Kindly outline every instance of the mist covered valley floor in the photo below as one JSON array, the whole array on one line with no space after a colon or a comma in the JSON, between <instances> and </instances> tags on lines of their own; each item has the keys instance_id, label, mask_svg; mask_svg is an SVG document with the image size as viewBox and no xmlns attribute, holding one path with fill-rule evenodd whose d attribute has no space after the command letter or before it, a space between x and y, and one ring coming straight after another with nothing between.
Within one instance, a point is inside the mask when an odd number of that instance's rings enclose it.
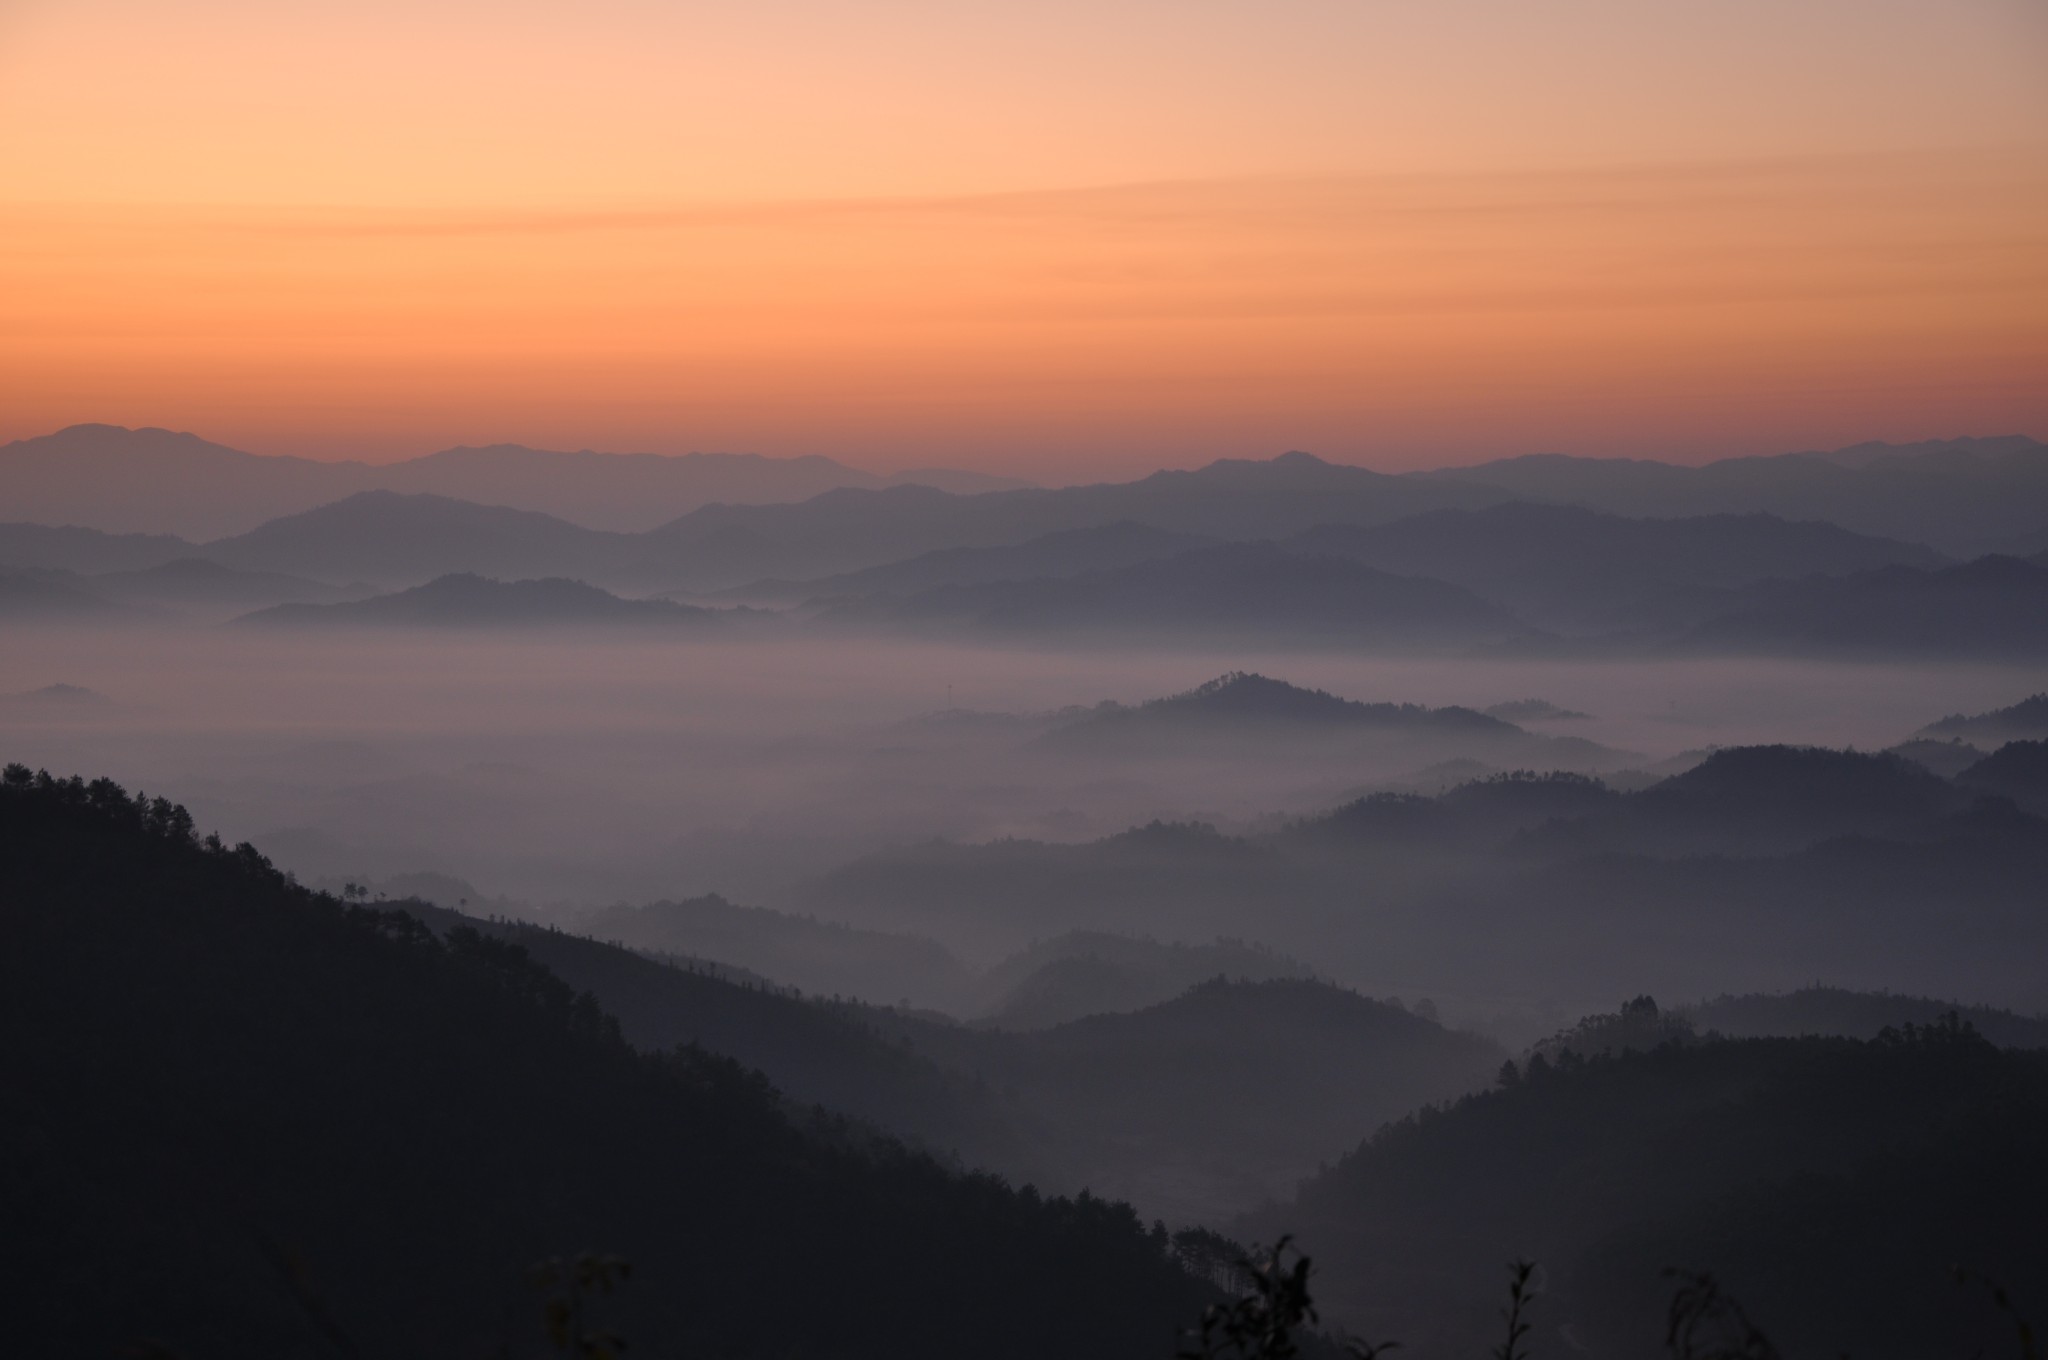
<instances>
[{"instance_id":1,"label":"mist covered valley floor","mask_svg":"<svg viewBox=\"0 0 2048 1360\"><path fill-rule=\"evenodd\" d=\"M828 641L672 644L602 636L358 633L288 641L219 629L101 630L40 631L0 659L9 760L166 795L309 886L410 915L446 946L469 931L516 946L608 1015L642 1054L691 1043L765 1074L791 1113L814 1108L1037 1193L1127 1200L1143 1222L1255 1241L1291 1233L1317 1256L1330 1321L1439 1354L1477 1343L1502 1260L1537 1253L1550 1263L1554 1306L1597 1353L1631 1354L1654 1327L1663 1264L1709 1266L1770 1304L1786 1335L1827 1346L1866 1335L1826 1297L1856 1292L1858 1261L1892 1274L1924 1337L1974 1335L1980 1319L1920 1277L1979 1247L2005 1265L2038 1263L2021 1224L2041 1187L1976 1184L2046 1108L2048 799L2037 675L2020 666L1711 660L1521 661L1008 649ZM1855 1241L1857 1216L1795 1201L1840 1252L1809 1292L1781 1290L1782 1185L1836 1205L1883 1183L1920 1242Z\"/></svg>"}]
</instances>

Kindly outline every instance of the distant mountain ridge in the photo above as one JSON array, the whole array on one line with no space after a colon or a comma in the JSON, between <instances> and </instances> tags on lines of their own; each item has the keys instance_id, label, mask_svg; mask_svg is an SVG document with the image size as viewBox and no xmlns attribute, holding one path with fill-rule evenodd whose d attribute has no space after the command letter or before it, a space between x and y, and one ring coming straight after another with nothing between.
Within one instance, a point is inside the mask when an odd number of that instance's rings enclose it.
<instances>
[{"instance_id":1,"label":"distant mountain ridge","mask_svg":"<svg viewBox=\"0 0 2048 1360\"><path fill-rule=\"evenodd\" d=\"M1418 728L1507 734L1516 730L1511 723L1457 705L1435 708L1410 703L1360 702L1250 672L1230 672L1183 692L1134 705L1104 704L1061 731L1085 731L1092 740L1114 729L1188 729L1257 731L1262 728L1321 730L1352 728Z\"/></svg>"},{"instance_id":2,"label":"distant mountain ridge","mask_svg":"<svg viewBox=\"0 0 2048 1360\"><path fill-rule=\"evenodd\" d=\"M1972 556L2048 532L2048 446L2022 436L1854 446L1834 453L1727 459L1697 467L1635 460L1542 455L1394 476L1292 452L1269 460L1223 459L1193 471L1165 470L1137 480L1041 491L985 474L931 468L882 478L817 456L775 460L752 455L559 453L511 445L460 447L386 466L257 456L172 431L84 424L0 447L0 518L212 539L368 489L427 494L545 512L591 528L642 533L714 506L743 510L803 503L831 490L939 489L941 500L922 504L937 517L921 524L896 518L898 558L940 548L1012 544L1046 534L1133 519L1167 531L1227 538L1285 537L1323 523L1378 524L1439 509L1476 509L1518 499L1650 518L1766 512L1792 521L1825 520L1851 530ZM804 519L742 514L679 527L690 540L734 524L784 547L785 562L755 575L828 574L887 561L886 549L862 561L819 559L808 566L788 553ZM877 507L843 501L837 517ZM734 577L699 588L744 585Z\"/></svg>"},{"instance_id":3,"label":"distant mountain ridge","mask_svg":"<svg viewBox=\"0 0 2048 1360\"><path fill-rule=\"evenodd\" d=\"M2048 656L2048 567L2009 557L1988 556L1965 564L1929 570L1894 565L1845 576L1767 582L1726 594L1672 645L1685 653L1804 655L1875 658L1913 656L2032 659Z\"/></svg>"},{"instance_id":4,"label":"distant mountain ridge","mask_svg":"<svg viewBox=\"0 0 2048 1360\"><path fill-rule=\"evenodd\" d=\"M679 455L548 451L510 444L451 448L402 462L379 464L249 454L190 434L160 429L84 424L0 446L0 518L209 539L243 532L263 522L366 490L435 494L509 508L541 510L593 528L643 531L709 503L797 501L845 486L933 485L964 494L1023 486L1018 480L963 470L922 469L881 477L819 455L779 458L748 454L692 453Z\"/></svg>"},{"instance_id":5,"label":"distant mountain ridge","mask_svg":"<svg viewBox=\"0 0 2048 1360\"><path fill-rule=\"evenodd\" d=\"M1426 746L1432 755L1486 756L1515 766L1542 763L1554 767L1614 769L1631 757L1584 739L1532 734L1510 722L1464 707L1357 701L1249 672L1232 672L1181 693L1132 705L1107 702L1057 724L1032 741L1039 749L1083 758L1154 753L1169 758L1254 749L1300 750L1305 743L1324 749L1350 749L1350 744L1398 747Z\"/></svg>"},{"instance_id":6,"label":"distant mountain ridge","mask_svg":"<svg viewBox=\"0 0 2048 1360\"><path fill-rule=\"evenodd\" d=\"M1576 506L1512 502L1472 511L1438 511L1380 526L1323 525L1284 541L1290 550L1337 556L1388 571L1449 581L1474 591L1541 627L1572 631L1626 628L1654 618L1672 593L1726 589L1772 579L1844 574L1892 565L1932 568L1948 565L1941 555L1922 545L1862 535L1822 522L1794 523L1766 513L1717 514L1671 519L1633 519Z\"/></svg>"},{"instance_id":7,"label":"distant mountain ridge","mask_svg":"<svg viewBox=\"0 0 2048 1360\"><path fill-rule=\"evenodd\" d=\"M957 495L926 486L840 487L792 504L709 504L638 534L587 528L550 514L423 492L362 490L199 546L176 538L0 523L0 571L135 572L187 557L332 586L410 587L448 574L583 581L618 594L793 601L815 595L806 620L817 628L1036 643L1212 645L1216 642L1446 652L1498 647L1522 655L1643 652L2031 658L2048 652L2048 564L2000 556L1955 565L1922 544L1754 511L1644 521L1568 503L1579 482L1615 473L1541 461L1535 491L1488 489L1431 474L1394 477L1292 453L1268 461L1230 460L1126 483ZM2026 480L2040 462L2029 441L2003 441L1995 451L1888 451L1862 471L1797 455L1793 460L1851 480L1909 466L1918 480L1899 494L1940 504L1945 493L1920 482L1952 476L2018 515L2048 504ZM47 579L13 593L53 596L61 584L91 596L89 582ZM1621 475L1656 482L1701 471L1649 465ZM38 607L82 616L90 606L75 598ZM201 462L248 457L201 444ZM187 455L195 440L155 432ZM450 466L499 455L467 451Z\"/></svg>"},{"instance_id":8,"label":"distant mountain ridge","mask_svg":"<svg viewBox=\"0 0 2048 1360\"><path fill-rule=\"evenodd\" d=\"M1956 555L1974 555L1993 549L2005 540L2048 527L2048 445L2029 437L2016 435L1899 445L1863 444L1830 453L1801 453L1724 459L1695 467L1640 459L1594 459L1555 454L1531 455L1412 475L1505 493L1505 498L1548 501L1633 516L1664 517L1764 511L1791 520L1826 520L1856 532L1923 543Z\"/></svg>"},{"instance_id":9,"label":"distant mountain ridge","mask_svg":"<svg viewBox=\"0 0 2048 1360\"><path fill-rule=\"evenodd\" d=\"M1918 735L1939 738L1988 739L1998 741L2029 737L2048 737L2048 691L2033 695L2005 708L1978 715L1950 715L1927 725Z\"/></svg>"},{"instance_id":10,"label":"distant mountain ridge","mask_svg":"<svg viewBox=\"0 0 2048 1360\"><path fill-rule=\"evenodd\" d=\"M448 627L634 626L719 631L753 611L704 609L663 600L627 600L581 582L559 578L504 582L470 574L450 574L411 589L361 600L329 604L282 604L243 616L237 623L247 627L419 626Z\"/></svg>"},{"instance_id":11,"label":"distant mountain ridge","mask_svg":"<svg viewBox=\"0 0 2048 1360\"><path fill-rule=\"evenodd\" d=\"M904 598L876 597L834 605L816 620L821 626L959 632L989 637L1113 641L1121 645L1172 642L1262 640L1318 647L1457 648L1507 639L1528 630L1515 616L1453 584L1424 578L1399 576L1335 558L1298 556L1269 543L1230 543L1068 577L941 587Z\"/></svg>"},{"instance_id":12,"label":"distant mountain ridge","mask_svg":"<svg viewBox=\"0 0 2048 1360\"><path fill-rule=\"evenodd\" d=\"M1900 986L2036 1009L2048 1006L2035 960L2048 925L2036 907L2048 882L2048 821L2008 801L2048 799L2048 746L2013 747L1966 785L1896 756L1790 746L1722 748L1683 773L1628 791L1571 771L1524 735L1518 771L1465 782L1436 797L1377 791L1293 820L1227 834L1195 825L1152 825L1081 843L1017 839L909 844L860 856L803 887L805 910L914 930L969 949L979 937L1023 942L1075 929L1139 933L1165 919L1184 937L1250 935L1343 976L1374 978L1386 958L1436 959L1437 973L1415 973L1443 996L1455 985L1517 989L1539 975L1554 989L1581 983L1701 996L1731 986L1780 990L1823 975L1846 986ZM1182 737L1153 750L1098 737L1079 741L1071 758L1192 762L1201 758ZM1229 745L1221 758L1240 766L1273 754L1346 752L1327 727L1320 742Z\"/></svg>"},{"instance_id":13,"label":"distant mountain ridge","mask_svg":"<svg viewBox=\"0 0 2048 1360\"><path fill-rule=\"evenodd\" d=\"M444 574L465 573L502 577L560 576L604 580L617 576L616 566L631 553L631 536L586 529L542 512L484 505L437 495L371 490L266 522L251 531L205 545L207 557L248 570L277 571L329 580L372 580L385 585L412 585Z\"/></svg>"},{"instance_id":14,"label":"distant mountain ridge","mask_svg":"<svg viewBox=\"0 0 2048 1360\"><path fill-rule=\"evenodd\" d=\"M1209 537L1163 530L1129 520L1094 527L1059 531L1013 545L938 549L903 560L829 577L792 581L763 581L721 593L721 597L746 602L796 602L808 599L879 594L902 595L950 586L978 585L1001 581L1058 578L1133 565L1213 543Z\"/></svg>"},{"instance_id":15,"label":"distant mountain ridge","mask_svg":"<svg viewBox=\"0 0 2048 1360\"><path fill-rule=\"evenodd\" d=\"M108 573L91 578L87 584L93 592L127 603L164 608L190 608L241 611L287 603L329 603L359 598L366 593L282 573L231 568L201 557L183 557L149 569Z\"/></svg>"}]
</instances>

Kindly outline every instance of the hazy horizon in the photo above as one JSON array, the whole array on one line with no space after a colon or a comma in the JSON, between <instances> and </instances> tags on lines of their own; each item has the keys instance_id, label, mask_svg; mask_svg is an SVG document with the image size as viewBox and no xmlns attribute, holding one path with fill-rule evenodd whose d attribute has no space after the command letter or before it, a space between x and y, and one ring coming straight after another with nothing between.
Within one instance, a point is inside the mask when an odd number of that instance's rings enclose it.
<instances>
[{"instance_id":1,"label":"hazy horizon","mask_svg":"<svg viewBox=\"0 0 2048 1360\"><path fill-rule=\"evenodd\" d=\"M1193 471L1217 461L1263 461L1298 451L1335 465L1393 474L1447 470L1528 457L1558 457L1604 461L1638 461L1693 468L1732 459L1832 453L1848 449L2035 437L2026 429L2004 429L1866 432L1826 446L1777 447L1750 440L1726 446L1697 447L1681 452L1660 446L1592 451L1562 447L1476 446L1420 462L1394 455L1340 457L1303 446L1191 451L1154 464L1115 462L1053 478L1019 465L862 457L824 447L769 453L745 447L702 448L670 442L665 446L599 447L570 440L551 444L521 438L457 439L449 443L364 450L316 444L302 448L289 441L260 445L237 443L202 429L183 429L145 422L132 425L84 417L53 428L0 428L0 447L82 428L110 428L132 433L160 432L189 437L254 456L386 467L456 450L525 449L544 453L682 459L703 456L749 458L785 463L821 457L859 472L888 477L924 471L960 470L1050 488L1138 480L1159 471Z\"/></svg>"},{"instance_id":2,"label":"hazy horizon","mask_svg":"<svg viewBox=\"0 0 2048 1360\"><path fill-rule=\"evenodd\" d=\"M1538 17L1473 0L1423 11L1300 0L1266 12L1060 5L966 12L917 0L870 15L824 0L670 12L632 0L579 9L314 4L285 13L214 0L178 15L121 0L30 1L0 19L0 409L8 438L90 419L196 430L239 448L380 459L456 443L822 454L878 469L950 465L1063 484L1290 448L1392 470L1535 452L1701 458L2047 426L2048 100L2037 77L2048 34L2038 7L2011 0L1749 3L1697 11L1594 0Z\"/></svg>"}]
</instances>

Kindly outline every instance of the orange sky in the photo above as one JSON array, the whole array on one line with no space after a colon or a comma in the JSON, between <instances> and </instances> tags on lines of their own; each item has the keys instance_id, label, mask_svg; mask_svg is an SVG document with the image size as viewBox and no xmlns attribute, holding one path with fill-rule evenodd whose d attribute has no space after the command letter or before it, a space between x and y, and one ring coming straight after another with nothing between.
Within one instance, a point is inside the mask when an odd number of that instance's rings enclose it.
<instances>
[{"instance_id":1,"label":"orange sky","mask_svg":"<svg viewBox=\"0 0 2048 1360\"><path fill-rule=\"evenodd\" d=\"M2048 430L2048 18L2034 0L1726 0L1710 5L1438 3L789 3L383 4L0 0L0 440L89 419L180 427L257 451L386 458L457 442L831 454L878 469L939 462L1062 480L1299 448L1399 468L1540 449L1689 458L1889 438Z\"/></svg>"}]
</instances>

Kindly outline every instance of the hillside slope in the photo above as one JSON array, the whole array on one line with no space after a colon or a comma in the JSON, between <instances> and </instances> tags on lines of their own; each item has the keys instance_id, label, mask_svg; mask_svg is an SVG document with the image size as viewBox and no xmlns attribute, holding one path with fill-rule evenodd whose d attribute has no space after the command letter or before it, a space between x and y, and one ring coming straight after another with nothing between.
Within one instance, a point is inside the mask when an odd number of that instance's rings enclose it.
<instances>
[{"instance_id":1,"label":"hillside slope","mask_svg":"<svg viewBox=\"0 0 2048 1360\"><path fill-rule=\"evenodd\" d=\"M700 1054L636 1055L601 1011L506 944L463 930L440 941L410 917L352 907L294 886L249 850L196 842L184 811L101 782L52 781L9 766L0 792L0 1029L13 1039L0 1054L0 1262L17 1297L36 1301L11 1323L10 1344L29 1354L103 1354L144 1336L182 1355L312 1354L330 1322L362 1354L421 1357L487 1353L537 1340L538 1300L521 1281L534 1261L593 1247L625 1255L635 1274L603 1318L653 1353L869 1356L1165 1356L1206 1294L1125 1209L1098 1201L1045 1201L828 1127L798 1127L758 1077Z\"/></svg>"},{"instance_id":2,"label":"hillside slope","mask_svg":"<svg viewBox=\"0 0 2048 1360\"><path fill-rule=\"evenodd\" d=\"M1539 1261L1548 1283L1533 1317L1550 1345L1597 1357L1641 1355L1662 1321L1667 1267L1713 1271L1787 1355L1851 1354L1881 1360L2008 1349L2011 1324L1980 1295L1958 1290L1949 1270L1962 1263L2016 1287L2021 1315L2042 1316L2048 1247L2038 1228L2048 1197L2048 1169L2032 1134L2048 1116L2048 1054L2000 1052L1963 1026L1895 1030L1870 1043L1828 1039L1732 1040L1527 1067L1511 1084L1386 1128L1288 1203L1241 1224L1251 1234L1294 1232L1321 1267L1322 1300L1341 1321L1430 1357L1484 1346L1503 1262L1518 1256Z\"/></svg>"}]
</instances>

